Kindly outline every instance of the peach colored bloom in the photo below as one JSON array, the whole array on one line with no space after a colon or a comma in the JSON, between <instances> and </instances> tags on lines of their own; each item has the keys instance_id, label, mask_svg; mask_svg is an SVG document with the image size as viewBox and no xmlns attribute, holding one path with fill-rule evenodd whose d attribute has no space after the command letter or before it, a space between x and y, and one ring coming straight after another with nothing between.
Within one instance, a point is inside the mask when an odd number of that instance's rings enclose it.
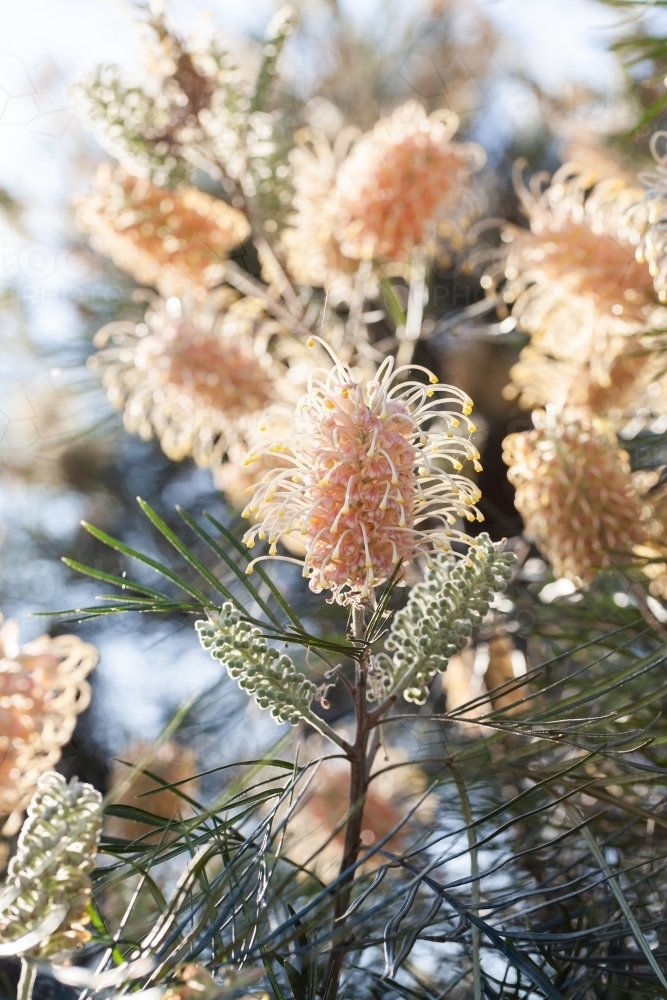
<instances>
[{"instance_id":1,"label":"peach colored bloom","mask_svg":"<svg viewBox=\"0 0 667 1000\"><path fill-rule=\"evenodd\" d=\"M61 749L71 737L78 714L86 708L90 699L90 689L85 679L97 663L98 655L96 648L71 635L64 635L53 638L46 634L21 647L18 642L17 622L7 621L0 630L0 816L11 816L7 830L16 829L22 811L33 793L40 776L54 767L60 759Z\"/></svg>"},{"instance_id":2,"label":"peach colored bloom","mask_svg":"<svg viewBox=\"0 0 667 1000\"><path fill-rule=\"evenodd\" d=\"M509 244L501 273L484 276L483 283L489 288L504 280L502 299L511 310L519 328L533 337L526 354L528 366L519 366L512 375L524 405L580 404L582 377L592 387L608 388L613 377L610 373L619 355L628 352L627 339L652 331L667 329L667 310L661 307L657 288L643 248L650 227L649 210L642 189L616 177L596 183L595 176L567 163L555 175L544 192L529 191L517 180L518 192L531 228L506 227L502 239ZM548 359L586 369L565 387L559 372L530 386L528 369L535 366L539 354ZM556 393L564 391L566 396L556 398Z\"/></svg>"},{"instance_id":3,"label":"peach colored bloom","mask_svg":"<svg viewBox=\"0 0 667 1000\"><path fill-rule=\"evenodd\" d=\"M482 165L484 154L478 146L453 142L452 137L458 126L458 117L450 112L441 112L429 117L420 102L408 101L387 118L380 119L372 131L359 140L338 171L337 186L341 222L337 235L343 254L356 258L373 258L408 261L415 247L435 244L438 236L450 236L470 214L473 205L469 190L470 174Z\"/></svg>"},{"instance_id":4,"label":"peach colored bloom","mask_svg":"<svg viewBox=\"0 0 667 1000\"><path fill-rule=\"evenodd\" d=\"M634 546L645 543L650 536L650 508L643 502L632 482L627 453L620 449L616 437L607 423L588 410L572 408L553 421L540 410L534 416L536 426L533 430L510 435L504 442L504 459L509 468L508 477L516 488L515 504L524 519L526 530L552 565L556 576L569 578L579 585L588 584L597 571L628 560Z\"/></svg>"},{"instance_id":5,"label":"peach colored bloom","mask_svg":"<svg viewBox=\"0 0 667 1000\"><path fill-rule=\"evenodd\" d=\"M218 281L219 263L235 248L246 240L251 229L244 214L226 203L192 187L170 190L154 186L148 179L131 176L121 168L112 169L107 163L98 167L93 195L78 200L77 223L82 230L91 233L91 244L97 252L111 257L117 266L133 275L138 282L156 287L166 294L179 292L188 288L203 289Z\"/></svg>"},{"instance_id":6,"label":"peach colored bloom","mask_svg":"<svg viewBox=\"0 0 667 1000\"><path fill-rule=\"evenodd\" d=\"M357 382L352 370L335 358L332 370L317 370L310 375L308 391L297 404L295 433L281 442L252 449L245 462L252 463L267 453L281 455L287 466L265 474L243 516L257 515L259 524L249 529L244 538L249 547L268 536L271 556L275 554L277 541L296 530L308 541L303 571L315 592L330 588L338 600L367 596L374 585L390 577L399 562L409 563L417 556L450 549L452 539L474 542L454 526L458 517L483 520L474 505L480 497L476 485L458 473L466 459L480 469L478 451L470 441L453 433L463 420L473 430L468 417L472 404L464 392L442 384L429 372L430 383L409 382L392 386L401 369L393 370L393 359L386 359L374 379L364 387ZM456 413L446 407L451 403L461 408Z\"/></svg>"},{"instance_id":7,"label":"peach colored bloom","mask_svg":"<svg viewBox=\"0 0 667 1000\"><path fill-rule=\"evenodd\" d=\"M360 137L357 130L347 127L340 130L332 143L315 128L300 131L292 155L293 212L280 238L280 250L294 282L324 288L332 304L352 299L355 289L356 262L359 258L393 262L409 262L414 248L426 246L431 253L461 248L465 231L480 209L470 187L471 174L483 163L483 152L479 146L451 141L459 121L453 113L438 113L428 118L422 104L410 100L387 118L379 120L373 131ZM376 295L377 276L370 275L369 297Z\"/></svg>"},{"instance_id":8,"label":"peach colored bloom","mask_svg":"<svg viewBox=\"0 0 667 1000\"><path fill-rule=\"evenodd\" d=\"M99 330L94 342L101 350L89 360L90 367L99 368L111 402L124 410L125 429L147 440L156 434L166 455L176 462L191 456L200 467L211 468L215 477L230 445L245 440L265 410L283 399L292 404L298 396L299 386L285 379L286 365L275 360L268 348L275 334L288 341L284 328L267 315L260 300L240 296L229 287L222 287L198 305L176 297L155 300L147 310L144 323L115 322ZM282 353L287 361L288 347L283 345Z\"/></svg>"}]
</instances>

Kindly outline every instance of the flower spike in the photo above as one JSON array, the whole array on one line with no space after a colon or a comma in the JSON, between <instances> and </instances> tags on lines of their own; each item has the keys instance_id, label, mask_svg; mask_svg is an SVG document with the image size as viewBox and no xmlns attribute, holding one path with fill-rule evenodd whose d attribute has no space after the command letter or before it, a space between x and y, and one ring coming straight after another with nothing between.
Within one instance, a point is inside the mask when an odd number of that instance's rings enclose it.
<instances>
[{"instance_id":1,"label":"flower spike","mask_svg":"<svg viewBox=\"0 0 667 1000\"><path fill-rule=\"evenodd\" d=\"M481 495L471 480L457 474L467 460L478 462L479 454L471 441L451 433L472 403L463 391L442 384L428 371L429 384L411 382L393 387L393 361L384 364L375 378L362 387L351 370L327 348L335 363L330 370L315 370L310 374L308 391L297 404L295 432L287 439L252 449L245 462L251 463L269 453L280 455L287 465L272 471L258 484L244 513L259 520L245 535L245 543L252 548L257 538L269 537L273 544L292 531L300 532L307 546L303 569L313 591L331 590L339 602L368 597L373 586L389 578L399 562L406 565L419 556L450 550L452 540L471 542L467 535L452 527L458 517L483 520L475 505ZM445 408L452 403L459 405L457 412ZM456 471L448 472L446 462Z\"/></svg>"}]
</instances>

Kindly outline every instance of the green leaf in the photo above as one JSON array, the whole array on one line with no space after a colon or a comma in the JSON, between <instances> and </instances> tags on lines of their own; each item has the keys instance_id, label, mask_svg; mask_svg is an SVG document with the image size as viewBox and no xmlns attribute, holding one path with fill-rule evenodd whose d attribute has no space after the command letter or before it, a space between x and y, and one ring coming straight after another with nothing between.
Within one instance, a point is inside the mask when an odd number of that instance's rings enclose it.
<instances>
[{"instance_id":1,"label":"green leaf","mask_svg":"<svg viewBox=\"0 0 667 1000\"><path fill-rule=\"evenodd\" d=\"M257 565L253 570L272 592L274 598L298 630L306 631L298 616L289 605L274 582L261 566ZM208 513L204 511L204 516L210 521L229 543L243 558L247 565L250 561L250 555L246 547L241 544L224 526Z\"/></svg>"},{"instance_id":2,"label":"green leaf","mask_svg":"<svg viewBox=\"0 0 667 1000\"><path fill-rule=\"evenodd\" d=\"M191 551L145 501L138 497L137 502L151 522L179 553L209 584L213 589L218 591L225 599L232 602L241 612L244 608L235 597Z\"/></svg>"},{"instance_id":3,"label":"green leaf","mask_svg":"<svg viewBox=\"0 0 667 1000\"><path fill-rule=\"evenodd\" d=\"M137 551L92 525L87 522L82 522L82 526L94 537L116 551L120 552L148 566L156 572L169 580L200 603L201 609L214 606L211 599L189 583L183 578L162 564Z\"/></svg>"},{"instance_id":4,"label":"green leaf","mask_svg":"<svg viewBox=\"0 0 667 1000\"><path fill-rule=\"evenodd\" d=\"M221 558L238 579L254 600L276 627L281 628L283 625L253 585L247 575L224 550L194 519L191 515L178 505L177 512L191 528L211 549L217 555Z\"/></svg>"}]
</instances>

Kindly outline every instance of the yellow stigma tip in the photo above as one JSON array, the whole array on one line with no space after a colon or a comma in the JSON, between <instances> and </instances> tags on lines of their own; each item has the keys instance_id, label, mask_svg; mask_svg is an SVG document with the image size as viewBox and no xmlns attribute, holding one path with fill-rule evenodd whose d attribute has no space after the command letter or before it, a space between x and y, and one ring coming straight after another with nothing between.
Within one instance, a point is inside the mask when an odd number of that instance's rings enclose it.
<instances>
[{"instance_id":1,"label":"yellow stigma tip","mask_svg":"<svg viewBox=\"0 0 667 1000\"><path fill-rule=\"evenodd\" d=\"M315 346L315 341L311 336L307 341L307 345L310 349L311 348Z\"/></svg>"},{"instance_id":2,"label":"yellow stigma tip","mask_svg":"<svg viewBox=\"0 0 667 1000\"><path fill-rule=\"evenodd\" d=\"M461 463L457 461L455 461L454 464L454 468L457 470L461 470L463 467Z\"/></svg>"},{"instance_id":3,"label":"yellow stigma tip","mask_svg":"<svg viewBox=\"0 0 667 1000\"><path fill-rule=\"evenodd\" d=\"M254 572L254 568L250 565L246 568L246 575L250 575Z\"/></svg>"},{"instance_id":4,"label":"yellow stigma tip","mask_svg":"<svg viewBox=\"0 0 667 1000\"><path fill-rule=\"evenodd\" d=\"M426 392L426 396L428 397L432 397L434 395L434 391L432 390L427 390Z\"/></svg>"},{"instance_id":5,"label":"yellow stigma tip","mask_svg":"<svg viewBox=\"0 0 667 1000\"><path fill-rule=\"evenodd\" d=\"M471 433L475 433L477 429L475 425L471 422L469 422L468 425L468 429Z\"/></svg>"}]
</instances>

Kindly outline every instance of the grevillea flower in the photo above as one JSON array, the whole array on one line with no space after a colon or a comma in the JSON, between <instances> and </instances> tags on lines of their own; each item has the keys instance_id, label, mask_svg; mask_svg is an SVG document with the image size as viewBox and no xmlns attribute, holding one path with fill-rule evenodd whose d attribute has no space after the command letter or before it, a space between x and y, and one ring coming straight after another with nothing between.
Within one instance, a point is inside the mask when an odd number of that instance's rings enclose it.
<instances>
[{"instance_id":1,"label":"grevillea flower","mask_svg":"<svg viewBox=\"0 0 667 1000\"><path fill-rule=\"evenodd\" d=\"M457 517L483 520L475 505L480 495L474 483L459 474L463 461L470 460L480 469L478 451L469 440L453 433L463 422L474 431L468 416L473 404L463 391L441 384L429 371L429 384L414 381L393 385L395 378L405 370L393 369L393 359L386 359L374 379L364 387L356 381L353 371L336 358L332 370L317 370L309 376L308 391L297 404L295 432L285 440L252 449L245 462L252 463L267 453L281 455L287 466L265 474L243 516L257 516L259 523L248 530L244 539L249 547L268 537L271 555L275 554L277 541L292 531L300 532L308 544L303 571L314 591L330 589L339 600L368 596L373 585L389 578L399 563L407 564L417 556L450 550L452 539L474 544L474 540L455 527ZM461 408L455 412L447 407L453 404Z\"/></svg>"},{"instance_id":2,"label":"grevillea flower","mask_svg":"<svg viewBox=\"0 0 667 1000\"><path fill-rule=\"evenodd\" d=\"M90 688L85 679L98 661L98 651L74 635L62 635L54 638L44 635L23 646L19 646L17 623L8 620L0 630L0 817L11 815L4 832L8 835L17 828L20 816L41 775L55 766L60 758L62 748L71 737L78 714L86 708L90 699Z\"/></svg>"},{"instance_id":3,"label":"grevillea flower","mask_svg":"<svg viewBox=\"0 0 667 1000\"><path fill-rule=\"evenodd\" d=\"M627 338L667 328L667 310L661 307L658 291L643 248L650 226L649 209L642 189L616 177L596 183L594 176L566 163L554 176L550 186L541 193L529 192L517 176L517 190L531 226L528 230L507 226L502 237L509 246L501 272L481 279L487 288L496 288L500 280L505 282L501 295L521 330L532 335L530 359L533 366L537 355L586 367L582 377L592 386L609 387L612 377L609 373L619 354L627 352ZM530 387L523 402L527 404L529 396L541 405L554 400L548 379ZM516 395L527 388L526 369L516 368ZM570 397L558 402L576 403L581 401ZM577 389L581 382L581 375L570 388Z\"/></svg>"},{"instance_id":4,"label":"grevillea flower","mask_svg":"<svg viewBox=\"0 0 667 1000\"><path fill-rule=\"evenodd\" d=\"M355 276L360 258L394 262L409 261L415 248L425 246L432 252L461 246L463 233L480 208L470 189L470 174L483 163L483 152L478 146L451 141L459 120L450 112L429 117L420 103L411 101L396 110L393 115L380 121L372 132L360 137L356 128L341 128L332 143L316 128L301 130L291 154L293 211L280 237L280 251L295 283L325 288L331 304L350 300L355 293ZM369 276L368 296L376 294L373 274Z\"/></svg>"},{"instance_id":5,"label":"grevillea flower","mask_svg":"<svg viewBox=\"0 0 667 1000\"><path fill-rule=\"evenodd\" d=\"M355 258L375 258L407 262L416 246L435 247L438 237L451 240L474 213L474 203L469 186L471 173L484 163L484 153L477 145L452 142L452 138L458 126L458 117L451 112L441 111L429 117L420 102L408 101L388 117L379 120L372 131L358 141L338 171L337 188L340 222L337 235L343 254Z\"/></svg>"},{"instance_id":6,"label":"grevillea flower","mask_svg":"<svg viewBox=\"0 0 667 1000\"><path fill-rule=\"evenodd\" d=\"M597 571L628 559L634 546L644 544L650 537L651 510L642 500L632 481L627 453L620 449L616 437L606 422L589 411L572 408L555 420L538 410L534 415L536 426L533 430L510 435L504 442L504 459L509 468L508 477L516 488L515 503L524 520L527 532L552 564L556 576L569 578L579 585L589 583Z\"/></svg>"},{"instance_id":7,"label":"grevillea flower","mask_svg":"<svg viewBox=\"0 0 667 1000\"><path fill-rule=\"evenodd\" d=\"M91 233L91 244L96 251L111 257L117 266L133 275L138 282L156 287L165 293L177 293L185 288L206 289L218 280L219 264L231 251L246 240L251 229L244 214L226 203L192 187L170 190L154 186L148 179L135 177L118 168L103 164L96 173L94 194L78 200L77 223L82 230Z\"/></svg>"},{"instance_id":8,"label":"grevillea flower","mask_svg":"<svg viewBox=\"0 0 667 1000\"><path fill-rule=\"evenodd\" d=\"M191 456L200 467L211 468L215 476L231 443L245 440L265 409L283 400L292 404L298 396L299 385L287 377L287 364L276 360L268 348L275 334L285 335L284 327L267 315L260 300L241 296L224 286L198 305L176 297L155 300L147 310L143 324L122 321L109 324L97 333L94 344L102 349L88 361L91 367L99 368L110 400L124 411L125 429L147 440L156 434L166 455L176 462ZM294 339L283 336L280 352L287 362L290 350L304 352Z\"/></svg>"},{"instance_id":9,"label":"grevillea flower","mask_svg":"<svg viewBox=\"0 0 667 1000\"><path fill-rule=\"evenodd\" d=\"M0 945L14 954L37 960L61 961L90 940L88 907L91 896L90 871L94 868L101 823L102 796L91 785L72 780L69 785L60 774L50 771L41 776L19 836L16 855L9 863L6 884L8 895L0 912Z\"/></svg>"}]
</instances>

